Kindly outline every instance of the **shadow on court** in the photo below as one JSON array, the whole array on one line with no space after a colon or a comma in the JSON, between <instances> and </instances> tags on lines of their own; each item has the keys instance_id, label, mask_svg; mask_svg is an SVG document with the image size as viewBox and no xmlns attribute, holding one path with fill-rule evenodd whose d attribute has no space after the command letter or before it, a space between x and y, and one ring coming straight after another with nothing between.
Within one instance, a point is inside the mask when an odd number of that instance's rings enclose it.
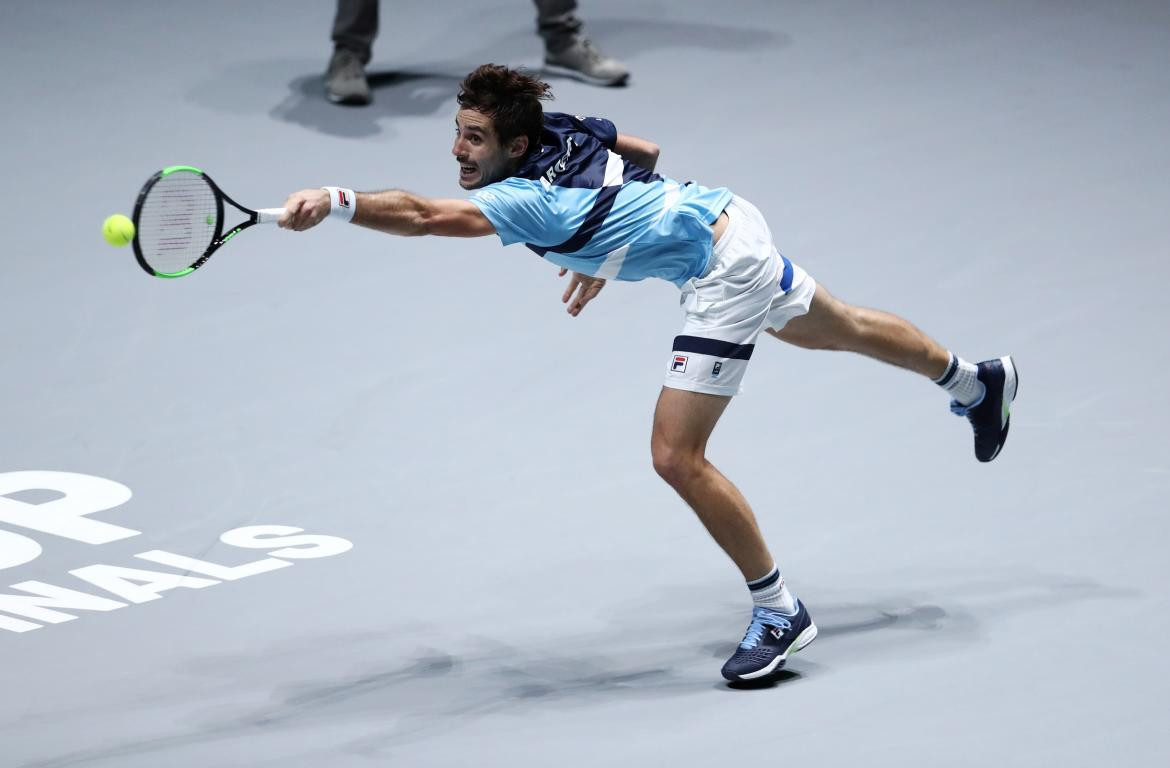
<instances>
[{"instance_id":1,"label":"shadow on court","mask_svg":"<svg viewBox=\"0 0 1170 768\"><path fill-rule=\"evenodd\" d=\"M556 635L529 638L523 646L482 635L461 637L462 654L419 649L407 661L379 664L380 649L400 638L379 633L291 638L285 646L239 655L191 658L179 671L198 681L200 710L191 727L180 733L128 740L29 764L28 768L55 768L157 754L208 743L241 741L325 725L360 724L363 735L342 745L348 752L382 758L399 746L439 737L483 719L556 708L587 711L618 701L652 701L731 688L718 679L718 665L710 658L735 646L701 639L740 630L741 611L720 620L694 613L672 621L669 636L661 632L665 617L628 604L600 631L567 637ZM874 631L911 618L894 616L828 626L821 631L831 635ZM794 658L793 667L768 680L741 688L775 688L802 679L802 672L819 666ZM152 699L124 703L127 708L154 711L168 704L167 693ZM239 693L271 688L269 703L259 706L242 703ZM393 635L435 636L438 629L414 626ZM909 613L910 617L932 613L929 608ZM296 675L315 679L289 680L290 670ZM353 673L354 661L368 669Z\"/></svg>"},{"instance_id":2,"label":"shadow on court","mask_svg":"<svg viewBox=\"0 0 1170 768\"><path fill-rule=\"evenodd\" d=\"M316 73L299 77L290 82L288 96L270 112L271 117L333 136L356 138L376 135L383 131L382 123L393 118L432 116L444 109L450 109L453 115L454 100L464 73L429 71L375 71L370 72L368 77L373 97L372 103L362 107L334 105L324 97L322 73Z\"/></svg>"},{"instance_id":3,"label":"shadow on court","mask_svg":"<svg viewBox=\"0 0 1170 768\"><path fill-rule=\"evenodd\" d=\"M818 601L813 613L820 629L816 643L790 658L786 670L756 683L727 684L719 679L718 665L736 648L727 636L742 631L743 606L713 619L710 613L663 611L661 605L680 605L673 598L620 605L604 629L567 636L555 634L527 637L522 645L481 634L460 636L461 654L419 647L406 662L379 663L403 653L386 650L407 637L440 636L441 627L398 627L393 632L290 638L286 645L238 655L191 658L180 671L198 680L204 703L194 725L184 732L152 738L140 738L27 764L29 768L51 768L156 753L194 745L291 733L305 727L360 725L361 735L335 747L351 753L382 759L399 746L444 736L484 719L558 709L589 711L620 701L651 701L716 692L780 690L830 671L939 653L953 654L981 640L984 615L1001 619L1084 601L1138 596L1137 592L1056 576L1035 575L974 580L941 590L955 605L945 608L921 595L896 596L867 603ZM241 700L241 692L270 688L269 702L259 706ZM165 707L167 693L153 701L125 702L127 709ZM705 585L682 590L704 605ZM367 669L352 672L355 663Z\"/></svg>"},{"instance_id":4,"label":"shadow on court","mask_svg":"<svg viewBox=\"0 0 1170 768\"><path fill-rule=\"evenodd\" d=\"M384 666L375 662L364 672L342 673L356 658L375 661L379 645L394 638L374 634L302 638L257 654L191 659L183 671L202 680L204 703L198 724L178 734L132 740L28 764L28 768L55 768L153 754L209 743L246 740L330 724L360 723L363 735L342 745L347 752L383 758L397 747L442 736L487 718L519 715L551 707L587 711L619 700L649 701L718 691L775 689L802 679L821 665L793 656L791 668L758 683L730 686L720 680L712 656L731 652L735 643L694 642L703 635L726 634L719 626L741 618L714 621L708 616L692 616L674 624L666 643L646 644L646 638L661 638L662 616L636 611L616 617L608 628L588 636L534 638L524 647L483 636L462 637L462 645L472 649L459 655L421 650L406 662ZM874 614L868 619L828 625L821 632L828 636L881 630L899 624L924 627L920 617L946 617L945 611L926 606L895 616ZM258 707L235 702L237 692L260 689L272 686L271 703ZM319 670L320 678L298 682L274 682L292 670ZM152 709L165 704L165 695L156 701L127 704ZM412 634L435 634L415 627Z\"/></svg>"}]
</instances>

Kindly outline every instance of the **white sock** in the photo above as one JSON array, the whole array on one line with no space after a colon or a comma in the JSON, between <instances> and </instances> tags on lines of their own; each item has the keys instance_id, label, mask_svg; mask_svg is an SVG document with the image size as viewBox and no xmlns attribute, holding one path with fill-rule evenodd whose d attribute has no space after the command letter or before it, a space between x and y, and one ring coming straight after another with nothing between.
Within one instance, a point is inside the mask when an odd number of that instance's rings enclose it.
<instances>
[{"instance_id":1,"label":"white sock","mask_svg":"<svg viewBox=\"0 0 1170 768\"><path fill-rule=\"evenodd\" d=\"M755 605L774 609L786 614L792 614L796 612L795 600L787 588L784 580L779 573L778 567L774 566L766 576L746 582Z\"/></svg>"},{"instance_id":2,"label":"white sock","mask_svg":"<svg viewBox=\"0 0 1170 768\"><path fill-rule=\"evenodd\" d=\"M977 366L951 353L951 360L942 376L934 381L938 385L951 395L953 399L965 406L974 404L983 398L985 387L977 378Z\"/></svg>"}]
</instances>

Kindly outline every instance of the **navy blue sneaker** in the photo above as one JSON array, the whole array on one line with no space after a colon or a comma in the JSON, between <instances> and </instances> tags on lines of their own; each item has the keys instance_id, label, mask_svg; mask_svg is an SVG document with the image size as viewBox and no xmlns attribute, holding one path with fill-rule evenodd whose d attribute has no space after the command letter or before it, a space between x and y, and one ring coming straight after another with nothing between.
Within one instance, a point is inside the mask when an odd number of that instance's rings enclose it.
<instances>
[{"instance_id":1,"label":"navy blue sneaker","mask_svg":"<svg viewBox=\"0 0 1170 768\"><path fill-rule=\"evenodd\" d=\"M977 376L985 387L984 396L974 404L965 407L952 399L950 407L952 412L968 419L974 430L975 455L980 462L990 462L998 455L1006 441L1010 424L1010 406L1018 391L1018 374L1011 356L979 362Z\"/></svg>"},{"instance_id":2,"label":"navy blue sneaker","mask_svg":"<svg viewBox=\"0 0 1170 768\"><path fill-rule=\"evenodd\" d=\"M752 620L742 641L733 655L722 667L722 676L730 681L755 680L774 673L783 668L790 653L794 653L806 647L817 636L817 628L803 604L797 599L795 614L784 614L774 609L757 606L753 609Z\"/></svg>"}]
</instances>

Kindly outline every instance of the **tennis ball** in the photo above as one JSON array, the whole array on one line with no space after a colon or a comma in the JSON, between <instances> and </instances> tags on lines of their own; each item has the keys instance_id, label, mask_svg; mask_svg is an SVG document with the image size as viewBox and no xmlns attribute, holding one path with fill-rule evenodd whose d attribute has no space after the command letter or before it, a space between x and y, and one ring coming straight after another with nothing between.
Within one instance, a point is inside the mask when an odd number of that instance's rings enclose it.
<instances>
[{"instance_id":1,"label":"tennis ball","mask_svg":"<svg viewBox=\"0 0 1170 768\"><path fill-rule=\"evenodd\" d=\"M102 232L105 239L110 245L117 247L124 247L133 240L135 233L135 227L130 218L121 214L115 214L106 218L103 224Z\"/></svg>"}]
</instances>

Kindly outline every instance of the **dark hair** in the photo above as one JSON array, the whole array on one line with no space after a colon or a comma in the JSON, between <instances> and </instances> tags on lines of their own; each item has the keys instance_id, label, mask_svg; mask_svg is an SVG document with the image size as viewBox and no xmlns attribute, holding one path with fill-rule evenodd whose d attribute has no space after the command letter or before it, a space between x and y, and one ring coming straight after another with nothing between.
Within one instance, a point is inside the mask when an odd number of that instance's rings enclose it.
<instances>
[{"instance_id":1,"label":"dark hair","mask_svg":"<svg viewBox=\"0 0 1170 768\"><path fill-rule=\"evenodd\" d=\"M552 99L551 89L548 84L519 70L514 70L502 65L483 64L465 77L461 84L457 100L461 108L474 110L490 117L502 144L506 144L518 136L527 136L529 152L539 146L543 123L541 100Z\"/></svg>"}]
</instances>

